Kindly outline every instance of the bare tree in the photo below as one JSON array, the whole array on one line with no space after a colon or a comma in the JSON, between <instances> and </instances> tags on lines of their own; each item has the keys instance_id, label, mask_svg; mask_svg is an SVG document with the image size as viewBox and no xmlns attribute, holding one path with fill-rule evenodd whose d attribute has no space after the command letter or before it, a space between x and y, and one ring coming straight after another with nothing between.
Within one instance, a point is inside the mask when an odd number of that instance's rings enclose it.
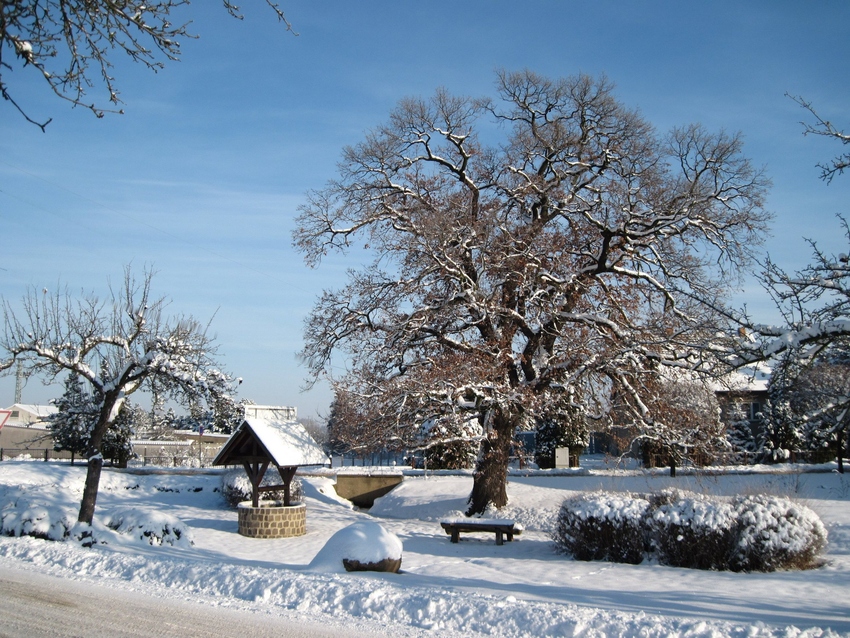
<instances>
[{"instance_id":1,"label":"bare tree","mask_svg":"<svg viewBox=\"0 0 850 638\"><path fill-rule=\"evenodd\" d=\"M114 53L119 52L155 71L163 67L166 61L176 61L180 55L180 40L193 37L188 30L188 23L172 24L173 13L190 4L189 0L127 0L120 2L100 0L10 0L0 3L0 95L9 102L30 122L44 129L51 120L39 121L32 119L13 97L7 82L9 72L16 68L29 69L41 76L57 96L75 105L90 109L98 118L109 112L121 112L118 106L121 102L112 72ZM105 108L88 99L87 90L99 85L103 87L111 107ZM266 0L280 21L291 31L291 26L277 3ZM241 19L239 7L229 0L222 0L227 11L234 17Z\"/></svg>"},{"instance_id":2,"label":"bare tree","mask_svg":"<svg viewBox=\"0 0 850 638\"><path fill-rule=\"evenodd\" d=\"M641 447L645 463L651 466L665 464L669 466L671 476L675 476L677 467L686 461L698 466L708 465L729 448L725 435L725 428L720 418L721 411L714 391L696 375L675 370L664 370L662 374L647 374L645 382L652 386L643 393L647 398L648 406L653 421L637 423L639 433L635 440Z\"/></svg>"},{"instance_id":3,"label":"bare tree","mask_svg":"<svg viewBox=\"0 0 850 638\"><path fill-rule=\"evenodd\" d=\"M231 379L215 365L216 346L204 326L190 317L166 318L163 313L166 303L163 298L153 299L150 293L152 272L146 271L141 281L137 281L127 267L120 289L110 289L110 296L104 301L92 293L75 299L67 291L50 294L32 289L23 300L23 309L20 316L6 299L3 303L5 323L1 345L8 356L0 362L0 370L10 370L18 361L22 362L25 373L39 375L51 381L64 372L71 372L88 381L98 400L96 422L91 430L87 449L88 469L78 518L80 522L92 524L103 460L102 447L104 436L117 417L128 396L139 390L147 381L156 378L159 390L173 397L200 396L212 397L230 392Z\"/></svg>"},{"instance_id":4,"label":"bare tree","mask_svg":"<svg viewBox=\"0 0 850 638\"><path fill-rule=\"evenodd\" d=\"M808 429L820 429L837 453L842 472L847 433L850 429L850 387L839 382L841 375L834 371L846 371L850 353L850 230L847 220L839 217L847 240L848 252L835 255L822 252L814 241L809 241L813 255L810 264L796 273L788 273L768 258L762 276L763 284L772 297L783 319L782 323L774 325L756 323L746 316L737 316L745 338L740 341L733 359L738 366L760 361L773 361L776 367L772 384L776 392L791 394L795 418ZM821 387L819 392L801 390L811 385L811 379L818 379Z\"/></svg>"},{"instance_id":5,"label":"bare tree","mask_svg":"<svg viewBox=\"0 0 850 638\"><path fill-rule=\"evenodd\" d=\"M441 90L431 99L403 99L386 124L369 133L360 145L345 149L338 179L310 196L297 221L294 242L313 266L330 250L343 250L359 239L377 255L372 265L350 272L346 287L322 294L306 322L306 345L302 354L314 379L329 371L333 354L345 356L355 379L363 378L395 401L398 424L411 417L408 406L428 404L427 379L442 379L431 396L478 416L484 433L468 513L506 505L505 485L509 453L516 429L533 426L536 416L549 413L553 404L575 401L586 411L604 410L614 391L631 395L636 419L652 419L634 376L657 365L702 367L704 344L717 325L705 301L716 302L760 238L769 216L761 209L766 180L741 154L741 138L691 125L661 137L639 115L615 101L609 81L582 76L552 81L529 72L498 74L499 101L455 97ZM482 134L496 138L501 130L505 138L489 146Z\"/></svg>"},{"instance_id":6,"label":"bare tree","mask_svg":"<svg viewBox=\"0 0 850 638\"><path fill-rule=\"evenodd\" d=\"M791 99L809 112L814 119L814 125L803 121L804 135L812 134L827 137L838 141L845 145L850 144L850 135L843 130L836 127L828 120L824 120L815 109L812 104L801 96L786 95ZM850 152L846 152L835 157L827 164L817 164L821 171L821 178L829 184L835 176L843 173L850 165Z\"/></svg>"},{"instance_id":7,"label":"bare tree","mask_svg":"<svg viewBox=\"0 0 850 638\"><path fill-rule=\"evenodd\" d=\"M850 431L850 398L846 384L841 384L841 375L850 357L850 226L845 218L838 216L848 243L847 253L826 254L811 239L812 258L808 266L795 273L788 273L768 257L763 264L762 282L782 317L781 325L768 325L755 322L745 313L726 312L738 326L742 337L731 360L737 367L756 362L771 361L776 365L771 391L781 397L772 401L773 421L780 426L792 417L804 425L809 434L795 430L792 437L795 441L823 435L836 450L842 472L847 432ZM799 96L785 94L815 117L815 124L803 123L805 133L828 137L845 145L850 143L850 136L819 115L811 103ZM822 179L828 183L850 166L850 153L835 156L830 164L819 164ZM822 389L818 392L810 391L811 379L817 379ZM780 444L773 440L772 446L777 449ZM785 424L784 430L793 429Z\"/></svg>"}]
</instances>

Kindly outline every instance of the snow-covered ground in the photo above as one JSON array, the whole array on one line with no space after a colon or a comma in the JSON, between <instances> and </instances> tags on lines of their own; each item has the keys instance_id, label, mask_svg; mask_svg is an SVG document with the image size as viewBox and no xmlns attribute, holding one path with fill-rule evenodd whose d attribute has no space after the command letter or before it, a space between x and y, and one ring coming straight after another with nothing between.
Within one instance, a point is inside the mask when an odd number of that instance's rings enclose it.
<instances>
[{"instance_id":1,"label":"snow-covered ground","mask_svg":"<svg viewBox=\"0 0 850 638\"><path fill-rule=\"evenodd\" d=\"M470 475L411 475L366 513L336 496L331 475L303 476L309 533L297 538L270 540L245 538L236 533L236 512L223 503L219 473L135 473L105 469L96 514L103 522L120 514L127 520L169 522L175 517L188 527L193 543L150 545L128 535L102 531L106 544L87 549L76 543L0 537L0 565L55 575L81 583L100 582L128 591L323 623L333 627L374 628L385 625L387 634L459 636L777 636L850 636L850 479L824 467L787 469L786 473L736 472L669 478L664 473L598 468L579 472L512 475L508 488L511 505L497 517L517 519L526 529L514 542L496 546L492 534L463 535L460 544L451 544L438 521L459 516L472 486ZM769 493L798 499L819 514L830 533L825 566L806 572L726 573L671 568L652 563L636 565L579 562L555 552L550 536L560 502L577 491L608 490L650 491L672 486L713 494ZM401 574L331 572L309 565L336 531L363 520L377 521L404 543ZM0 464L0 507L21 498L44 507L53 516L64 510L73 521L82 490L85 468L56 463L8 461Z\"/></svg>"}]
</instances>

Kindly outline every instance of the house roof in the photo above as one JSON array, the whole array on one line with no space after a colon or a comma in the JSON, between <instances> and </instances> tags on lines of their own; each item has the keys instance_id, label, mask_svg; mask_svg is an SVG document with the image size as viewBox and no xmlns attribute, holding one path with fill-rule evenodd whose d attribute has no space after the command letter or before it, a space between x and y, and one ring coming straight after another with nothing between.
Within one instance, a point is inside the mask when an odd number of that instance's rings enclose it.
<instances>
[{"instance_id":1,"label":"house roof","mask_svg":"<svg viewBox=\"0 0 850 638\"><path fill-rule=\"evenodd\" d=\"M753 365L744 367L726 376L714 385L715 392L766 392L772 374L772 370L768 365L762 364L755 364Z\"/></svg>"},{"instance_id":2,"label":"house roof","mask_svg":"<svg viewBox=\"0 0 850 638\"><path fill-rule=\"evenodd\" d=\"M291 467L307 465L322 465L329 464L330 460L323 450L313 439L301 423L293 420L287 421L251 417L245 419L227 441L213 461L213 465L224 465L238 463L248 459L255 460L259 457L264 457L281 467Z\"/></svg>"},{"instance_id":3,"label":"house roof","mask_svg":"<svg viewBox=\"0 0 850 638\"><path fill-rule=\"evenodd\" d=\"M52 405L22 404L16 403L6 409L11 410L15 410L24 411L34 415L39 418L44 418L59 411L56 406Z\"/></svg>"}]
</instances>

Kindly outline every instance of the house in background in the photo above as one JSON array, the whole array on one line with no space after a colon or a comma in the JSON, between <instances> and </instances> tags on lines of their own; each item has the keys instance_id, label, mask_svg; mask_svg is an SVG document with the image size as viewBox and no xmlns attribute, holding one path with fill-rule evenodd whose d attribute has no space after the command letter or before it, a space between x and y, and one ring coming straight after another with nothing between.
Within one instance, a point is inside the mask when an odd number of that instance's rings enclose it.
<instances>
[{"instance_id":1,"label":"house in background","mask_svg":"<svg viewBox=\"0 0 850 638\"><path fill-rule=\"evenodd\" d=\"M717 383L713 387L722 411L721 418L724 423L729 425L733 417L732 411L734 406L740 406L749 422L751 428L755 428L758 420L757 416L763 410L768 398L768 387L772 373L771 367L763 364L744 367L729 375Z\"/></svg>"},{"instance_id":2,"label":"house in background","mask_svg":"<svg viewBox=\"0 0 850 638\"><path fill-rule=\"evenodd\" d=\"M11 413L6 421L5 425L9 426L24 427L34 427L44 429L48 426L47 419L51 414L57 413L57 408L52 405L43 405L14 403L11 407L5 409Z\"/></svg>"},{"instance_id":3,"label":"house in background","mask_svg":"<svg viewBox=\"0 0 850 638\"><path fill-rule=\"evenodd\" d=\"M38 457L46 454L51 458L65 458L70 456L53 451L53 439L48 427L47 417L57 412L57 407L50 405L21 404L17 403L4 410L0 410L0 459L24 455Z\"/></svg>"}]
</instances>

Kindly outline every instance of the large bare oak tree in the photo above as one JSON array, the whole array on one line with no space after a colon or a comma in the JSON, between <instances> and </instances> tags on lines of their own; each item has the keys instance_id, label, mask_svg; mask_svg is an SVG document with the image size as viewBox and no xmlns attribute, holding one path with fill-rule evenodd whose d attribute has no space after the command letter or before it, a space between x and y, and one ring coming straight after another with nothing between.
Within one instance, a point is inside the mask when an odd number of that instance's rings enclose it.
<instances>
[{"instance_id":1,"label":"large bare oak tree","mask_svg":"<svg viewBox=\"0 0 850 638\"><path fill-rule=\"evenodd\" d=\"M216 345L203 324L190 317L165 317L166 299L151 297L151 272L147 271L139 282L127 267L121 285L104 300L91 293L76 298L64 290L51 294L33 289L23 298L22 309L17 311L8 300L4 300L4 330L0 344L7 355L0 363L0 370L9 370L19 361L25 373L39 375L49 381L66 372L71 372L88 381L99 401L99 415L90 435L87 474L78 518L79 522L92 524L103 462L101 446L105 434L115 420L126 398L143 387L146 382L156 379L159 392L175 397L205 397L210 399L230 392L231 378L215 364Z\"/></svg>"},{"instance_id":2,"label":"large bare oak tree","mask_svg":"<svg viewBox=\"0 0 850 638\"><path fill-rule=\"evenodd\" d=\"M607 79L581 76L552 80L527 72L498 74L498 100L456 97L440 89L432 99L403 99L385 124L370 132L362 143L344 150L338 178L311 196L300 212L293 241L313 267L328 253L361 242L375 254L373 263L351 271L344 287L323 292L306 322L306 344L302 354L314 379L346 360L350 374L337 380L378 414L388 436L435 414L462 411L477 415L485 433L474 475L469 514L506 505L506 473L515 430L544 415L580 411L601 419L614 403L626 407L635 421L648 426L664 420L643 397L657 386L660 366L703 367L704 346L717 330L712 309L758 243L769 217L761 207L766 180L742 154L741 137L689 124L661 136L637 113L618 102Z\"/></svg>"}]
</instances>

